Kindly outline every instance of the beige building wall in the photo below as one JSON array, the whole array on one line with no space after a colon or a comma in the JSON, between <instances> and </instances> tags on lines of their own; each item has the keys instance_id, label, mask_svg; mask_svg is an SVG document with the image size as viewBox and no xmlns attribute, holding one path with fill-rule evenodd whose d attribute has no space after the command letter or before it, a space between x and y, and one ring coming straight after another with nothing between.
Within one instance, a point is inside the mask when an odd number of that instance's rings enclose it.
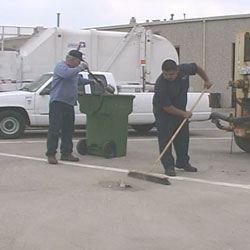
<instances>
[{"instance_id":1,"label":"beige building wall","mask_svg":"<svg viewBox=\"0 0 250 250\"><path fill-rule=\"evenodd\" d=\"M250 15L236 15L232 16L214 17L209 18L189 19L140 23L146 28L151 29L155 33L165 37L173 43L180 51L180 63L196 62L197 64L205 69L211 81L214 85L210 92L221 94L221 100L220 102L222 107L231 107L232 93L231 88L228 88L228 83L231 79L232 81L234 60L233 45L235 42L236 33L240 30L245 29L250 29ZM191 77L190 91L200 91L202 88L202 82L198 76ZM134 25L130 24L129 25L102 27L96 29L123 31L129 31Z\"/></svg>"}]
</instances>

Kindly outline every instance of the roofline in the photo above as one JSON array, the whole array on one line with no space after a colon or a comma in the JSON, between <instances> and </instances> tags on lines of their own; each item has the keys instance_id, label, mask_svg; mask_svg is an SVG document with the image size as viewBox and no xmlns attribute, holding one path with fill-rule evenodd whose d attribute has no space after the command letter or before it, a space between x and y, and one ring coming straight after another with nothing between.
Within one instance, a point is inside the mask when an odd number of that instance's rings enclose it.
<instances>
[{"instance_id":1,"label":"roofline","mask_svg":"<svg viewBox=\"0 0 250 250\"><path fill-rule=\"evenodd\" d=\"M136 24L142 25L145 26L164 25L169 24L186 23L193 22L216 21L220 20L239 19L243 19L250 18L250 14L239 14L235 15L231 15L219 16L207 17L199 18L181 19L171 20L155 21L140 23L133 23L117 25L105 26L97 27L81 28L84 29L100 29L98 30L107 29L111 29L118 28L116 29L123 28L131 28Z\"/></svg>"}]
</instances>

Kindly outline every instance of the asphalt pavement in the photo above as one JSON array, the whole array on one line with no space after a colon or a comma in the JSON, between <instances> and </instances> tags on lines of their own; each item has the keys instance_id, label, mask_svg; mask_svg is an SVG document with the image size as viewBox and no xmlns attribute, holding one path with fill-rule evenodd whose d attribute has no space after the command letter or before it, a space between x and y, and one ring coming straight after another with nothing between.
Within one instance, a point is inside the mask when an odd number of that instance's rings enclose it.
<instances>
[{"instance_id":1,"label":"asphalt pavement","mask_svg":"<svg viewBox=\"0 0 250 250\"><path fill-rule=\"evenodd\" d=\"M0 140L0 250L7 250L151 250L248 250L250 245L250 163L250 154L239 149L232 139L231 133L218 130L210 121L190 123L190 151L191 163L198 168L198 173L189 173L176 169L177 177L169 178L171 185L163 185L127 177L128 171L134 169L147 172L151 169L158 155L158 147L155 129L145 135L141 135L130 129L128 134L127 155L123 157L108 159L96 156L74 154L81 158L79 163L72 163L59 161L59 165L49 165L44 154L46 149L46 131L28 131L23 138L14 140ZM74 138L74 143L85 136L85 131L77 131ZM159 174L163 174L163 169L160 163L154 171Z\"/></svg>"}]
</instances>

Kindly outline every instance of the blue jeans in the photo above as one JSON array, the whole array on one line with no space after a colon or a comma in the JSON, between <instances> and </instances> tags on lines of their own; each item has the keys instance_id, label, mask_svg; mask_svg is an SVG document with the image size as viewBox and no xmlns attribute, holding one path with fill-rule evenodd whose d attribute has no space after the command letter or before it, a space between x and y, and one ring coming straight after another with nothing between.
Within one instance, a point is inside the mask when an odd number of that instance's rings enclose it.
<instances>
[{"instance_id":1,"label":"blue jeans","mask_svg":"<svg viewBox=\"0 0 250 250\"><path fill-rule=\"evenodd\" d=\"M73 151L73 143L72 139L74 131L74 125L75 119L74 106L61 102L55 101L50 104L49 111L49 128L47 140L47 149L46 156L54 156L57 152L59 137L61 137L61 141L60 150L61 154L65 156L70 155Z\"/></svg>"},{"instance_id":2,"label":"blue jeans","mask_svg":"<svg viewBox=\"0 0 250 250\"><path fill-rule=\"evenodd\" d=\"M179 166L185 166L189 161L188 149L189 147L189 126L188 122L186 122L174 140L173 143L176 155L176 164L174 158L172 154L172 144L168 149L162 157L161 162L164 168L172 168L175 164ZM162 152L169 141L183 120L183 118L179 117L174 118L163 114L155 114L157 133L160 153Z\"/></svg>"}]
</instances>

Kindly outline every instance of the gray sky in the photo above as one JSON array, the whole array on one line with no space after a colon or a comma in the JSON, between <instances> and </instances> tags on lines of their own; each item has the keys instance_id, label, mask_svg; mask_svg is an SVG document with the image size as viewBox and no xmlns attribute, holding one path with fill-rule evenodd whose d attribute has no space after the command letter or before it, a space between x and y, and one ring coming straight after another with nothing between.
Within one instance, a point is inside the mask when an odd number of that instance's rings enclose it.
<instances>
[{"instance_id":1,"label":"gray sky","mask_svg":"<svg viewBox=\"0 0 250 250\"><path fill-rule=\"evenodd\" d=\"M55 27L57 22L57 13L61 13L60 26L66 28L78 28L105 26L111 25L128 24L131 17L136 17L137 22L145 22L146 20L161 19L170 19L170 14L174 13L174 19L183 19L183 13L185 13L187 19L192 18L244 14L250 14L250 0L212 0L208 1L188 0L174 0L170 1L166 0L87 0L0 0L0 25L8 26L34 26Z\"/></svg>"}]
</instances>

